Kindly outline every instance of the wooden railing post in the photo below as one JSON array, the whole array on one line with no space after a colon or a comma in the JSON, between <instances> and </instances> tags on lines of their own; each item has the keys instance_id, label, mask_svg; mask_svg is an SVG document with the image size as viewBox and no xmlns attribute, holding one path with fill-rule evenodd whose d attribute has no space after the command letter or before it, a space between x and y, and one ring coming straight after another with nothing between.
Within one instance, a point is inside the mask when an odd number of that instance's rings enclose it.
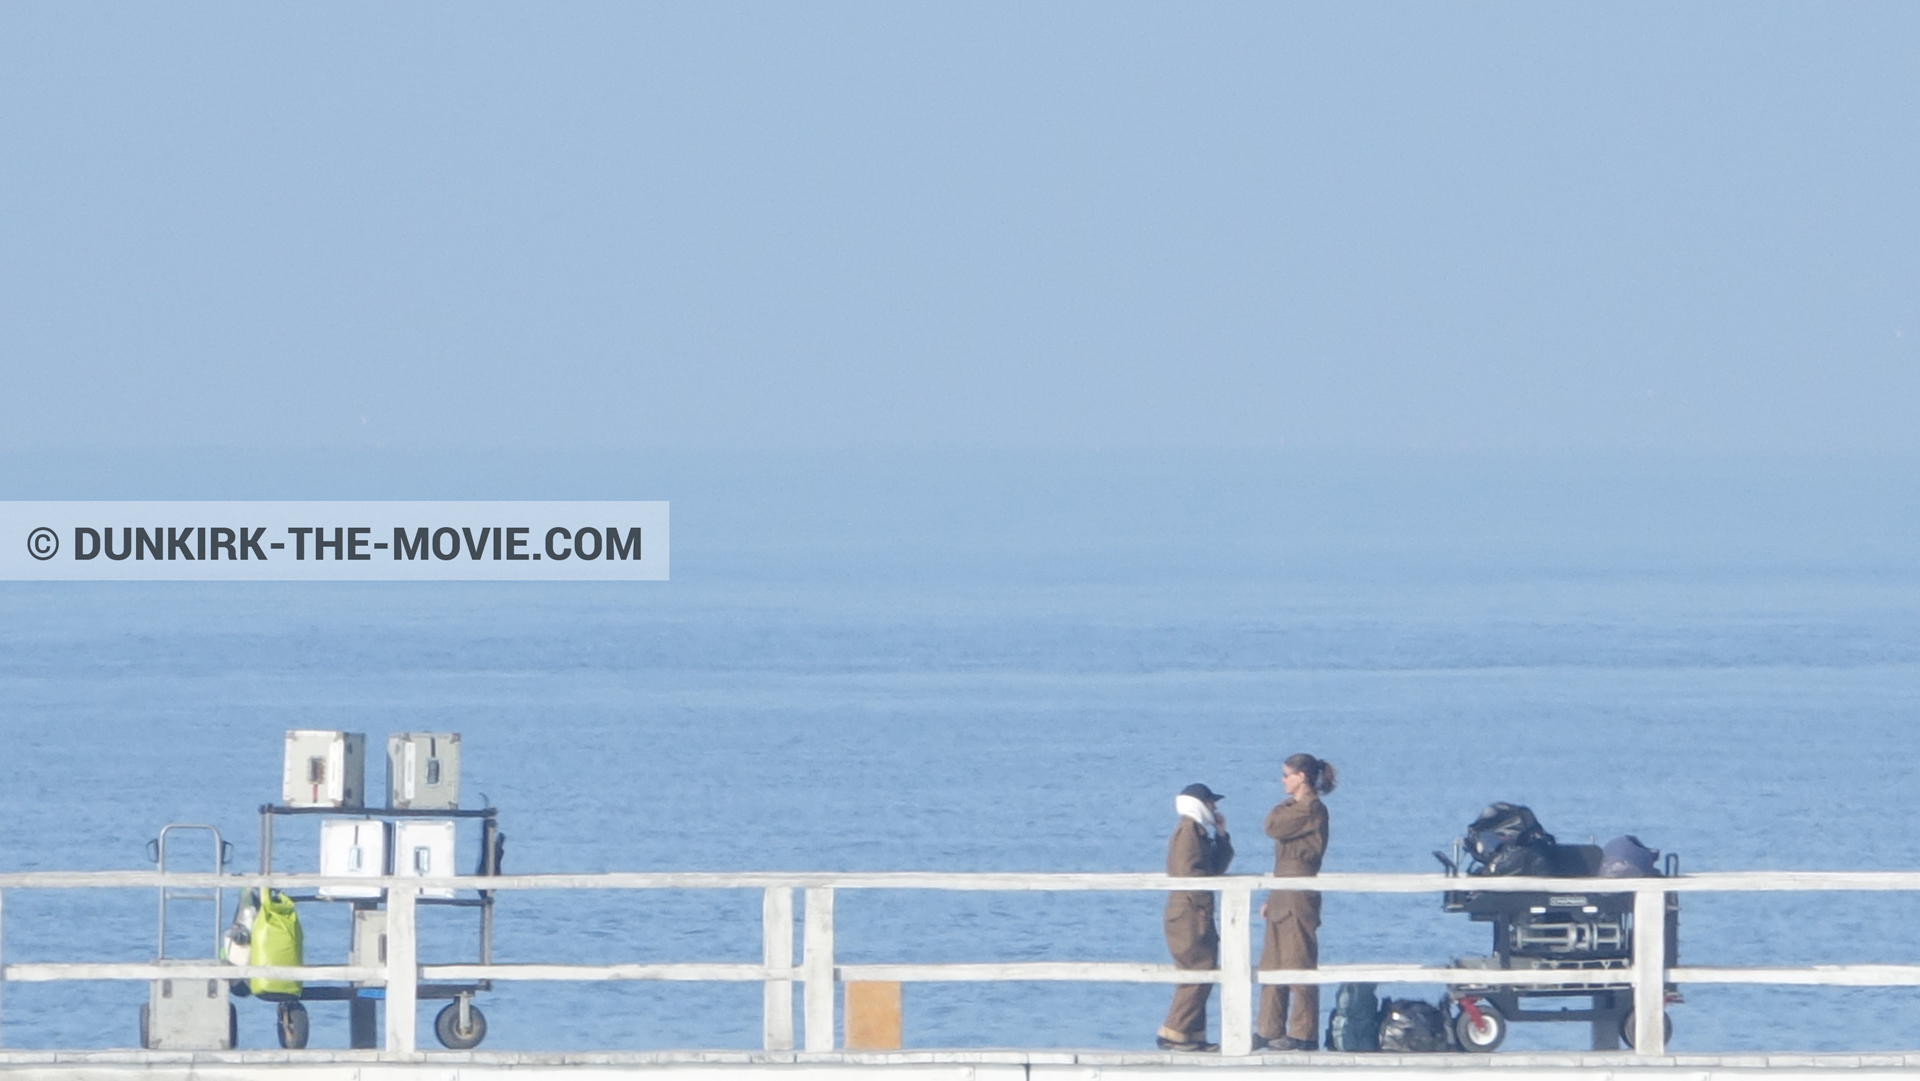
<instances>
[{"instance_id":1,"label":"wooden railing post","mask_svg":"<svg viewBox=\"0 0 1920 1081\"><path fill-rule=\"evenodd\" d=\"M409 887L392 887L387 890L387 955L385 989L385 1051L389 1053L410 1053L416 1051L415 1024L418 979L415 890Z\"/></svg>"},{"instance_id":2,"label":"wooden railing post","mask_svg":"<svg viewBox=\"0 0 1920 1081\"><path fill-rule=\"evenodd\" d=\"M1665 1056L1666 912L1665 892L1654 879L1654 883L1652 887L1643 884L1635 893L1632 937L1634 1021L1633 1048L1637 1055Z\"/></svg>"},{"instance_id":3,"label":"wooden railing post","mask_svg":"<svg viewBox=\"0 0 1920 1081\"><path fill-rule=\"evenodd\" d=\"M763 965L769 968L791 969L793 965L793 889L789 887L768 887L763 892ZM763 986L763 1050L784 1051L794 1049L792 981L783 979L768 979Z\"/></svg>"},{"instance_id":4,"label":"wooden railing post","mask_svg":"<svg viewBox=\"0 0 1920 1081\"><path fill-rule=\"evenodd\" d=\"M1251 889L1234 888L1222 891L1219 961L1220 979L1219 1010L1221 1018L1221 1049L1224 1056L1249 1055L1252 1049L1252 981L1250 920Z\"/></svg>"},{"instance_id":5,"label":"wooden railing post","mask_svg":"<svg viewBox=\"0 0 1920 1081\"><path fill-rule=\"evenodd\" d=\"M804 1046L807 1051L832 1051L835 1046L834 1011L835 1005L833 919L834 890L830 888L808 888L805 892L803 955Z\"/></svg>"}]
</instances>

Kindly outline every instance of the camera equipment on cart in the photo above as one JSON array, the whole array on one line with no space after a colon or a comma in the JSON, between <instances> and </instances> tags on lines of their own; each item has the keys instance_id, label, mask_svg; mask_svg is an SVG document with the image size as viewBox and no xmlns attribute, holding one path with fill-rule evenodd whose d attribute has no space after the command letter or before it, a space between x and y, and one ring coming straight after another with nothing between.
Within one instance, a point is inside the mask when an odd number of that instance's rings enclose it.
<instances>
[{"instance_id":1,"label":"camera equipment on cart","mask_svg":"<svg viewBox=\"0 0 1920 1081\"><path fill-rule=\"evenodd\" d=\"M1452 1028L1462 1050L1490 1053L1504 1041L1510 1024L1520 1022L1590 1022L1594 1050L1612 1050L1633 1041L1633 996L1630 981L1634 939L1634 894L1606 891L1607 878L1599 878L1603 849L1594 845L1562 845L1540 828L1526 808L1496 803L1446 853L1435 852L1449 877L1465 878L1525 874L1568 879L1565 889L1548 892L1511 892L1462 888L1445 892L1442 908L1491 925L1492 948L1489 956L1456 958L1455 967L1488 969L1486 984L1452 986L1447 996L1457 1009ZM1678 895L1665 894L1665 962L1670 967L1678 962ZM1500 983L1498 971L1565 971L1565 983L1515 985ZM1657 874L1678 875L1678 857L1669 853ZM1669 1004L1681 999L1670 984L1664 997ZM1538 1000L1569 1002L1566 1006L1550 1006ZM1670 1034L1671 1017L1663 1021Z\"/></svg>"}]
</instances>

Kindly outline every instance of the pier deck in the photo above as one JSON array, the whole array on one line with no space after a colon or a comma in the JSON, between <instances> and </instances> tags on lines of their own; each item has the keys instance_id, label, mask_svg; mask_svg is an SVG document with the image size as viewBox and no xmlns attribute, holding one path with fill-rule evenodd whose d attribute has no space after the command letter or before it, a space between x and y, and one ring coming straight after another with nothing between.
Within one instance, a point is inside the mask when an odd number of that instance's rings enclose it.
<instances>
[{"instance_id":1,"label":"pier deck","mask_svg":"<svg viewBox=\"0 0 1920 1081\"><path fill-rule=\"evenodd\" d=\"M1920 1077L1920 1052L1873 1054L1757 1054L1646 1056L1629 1053L1387 1054L1296 1053L1237 1056L1101 1051L914 1051L875 1053L739 1052L430 1052L399 1056L377 1051L254 1051L214 1052L72 1051L0 1051L0 1077L10 1081L108 1081L137 1078L165 1081L239 1081L264 1078L309 1081L467 1081L482 1079L597 1081L640 1077L653 1081L989 1081L1224 1081L1278 1076L1413 1081L1430 1077L1454 1079L1490 1074L1518 1081L1608 1078L1688 1078L1697 1081L1741 1077L1847 1079Z\"/></svg>"}]
</instances>

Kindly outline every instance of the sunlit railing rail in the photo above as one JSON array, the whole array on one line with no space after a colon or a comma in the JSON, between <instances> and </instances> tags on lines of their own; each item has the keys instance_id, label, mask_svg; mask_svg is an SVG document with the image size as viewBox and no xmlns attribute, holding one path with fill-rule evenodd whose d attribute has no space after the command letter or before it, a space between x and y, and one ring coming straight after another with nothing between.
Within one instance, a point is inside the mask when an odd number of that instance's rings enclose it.
<instances>
[{"instance_id":1,"label":"sunlit railing rail","mask_svg":"<svg viewBox=\"0 0 1920 1081\"><path fill-rule=\"evenodd\" d=\"M1160 892L1195 889L1196 880L1148 874L887 873L636 873L513 875L488 877L344 879L302 874L226 875L141 872L31 872L0 875L0 983L179 978L260 978L349 981L385 988L385 1052L413 1053L417 989L421 981L706 981L764 983L763 1044L769 1051L795 1048L792 985L801 984L804 1051L833 1050L835 984L861 980L913 982L1044 981L1219 984L1223 1055L1251 1053L1253 989L1258 984L1332 984L1353 981L1513 987L1567 983L1569 972L1376 964L1327 965L1313 970L1254 970L1251 963L1252 894L1268 889L1311 889L1329 893L1436 893L1470 887L1475 891L1634 894L1633 961L1628 968L1607 971L1608 981L1631 985L1634 1004L1634 1052L1645 1057L1665 1055L1665 986L1670 983L1920 986L1920 965L1825 965L1801 967L1701 967L1665 965L1665 893L1920 891L1920 872L1740 872L1639 879L1447 878L1440 875L1331 873L1308 879L1232 875L1203 881L1220 895L1220 969L1187 971L1167 964L1115 962L1015 962L843 965L834 960L834 897L841 890L1048 892ZM4 962L4 901L9 891L54 889L207 888L217 885L288 890L321 887L385 888L388 913L386 961L380 966L312 965L295 968L207 964ZM762 963L642 963L591 965L523 963L420 965L417 959L414 915L421 890L762 890ZM803 929L797 962L793 937L795 891L801 892Z\"/></svg>"}]
</instances>

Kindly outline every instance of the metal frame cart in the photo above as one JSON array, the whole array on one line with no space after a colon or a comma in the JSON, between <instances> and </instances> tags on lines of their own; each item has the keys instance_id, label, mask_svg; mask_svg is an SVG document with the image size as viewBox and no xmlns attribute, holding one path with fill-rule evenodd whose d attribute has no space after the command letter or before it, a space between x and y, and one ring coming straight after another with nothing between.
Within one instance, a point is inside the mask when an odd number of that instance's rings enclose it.
<instances>
[{"instance_id":1,"label":"metal frame cart","mask_svg":"<svg viewBox=\"0 0 1920 1081\"><path fill-rule=\"evenodd\" d=\"M1625 980L1632 963L1634 895L1602 892L1604 880L1590 877L1598 864L1599 850L1591 846L1560 846L1564 857L1558 870L1566 874L1568 862L1584 865L1585 875L1572 874L1564 892L1447 891L1443 899L1444 912L1465 912L1472 921L1492 924L1492 955L1458 958L1456 966L1491 970L1567 970L1569 982L1543 985L1501 985L1491 977L1488 984L1452 986L1447 997L1457 1008L1452 1031L1462 1050L1491 1053L1505 1040L1511 1022L1590 1022L1594 1050L1615 1050L1633 1040L1632 988ZM1678 963L1678 894L1666 893L1666 964ZM1531 1009L1522 1006L1522 998L1589 998L1585 1008ZM1436 852L1449 878L1462 876L1462 844L1456 840L1452 860ZM1669 853L1663 870L1668 878L1678 873L1678 856ZM1681 1001L1675 987L1667 986L1666 1002ZM1670 1037L1672 1024L1670 1015L1663 1020Z\"/></svg>"},{"instance_id":2,"label":"metal frame cart","mask_svg":"<svg viewBox=\"0 0 1920 1081\"><path fill-rule=\"evenodd\" d=\"M387 821L402 819L479 819L481 824L481 850L476 876L498 875L503 838L497 827L498 809L490 806L477 810L309 807L266 804L261 806L260 866L262 873L272 874L274 823L278 816L309 816ZM282 1048L306 1047L309 1025L303 1001L346 1001L349 1005L350 1046L359 1049L379 1046L375 1001L384 998L384 989L355 984L305 984L298 995L260 996L277 1003L278 1034ZM492 989L490 980L467 982L420 982L417 993L420 1000L440 999L453 1000L435 1017L435 1036L449 1049L464 1050L478 1046L487 1034L485 1017L472 1001L475 994ZM287 895L296 902L323 902L353 905L352 957L359 963L374 964L384 957L384 898L332 898L313 893ZM492 964L494 890L476 889L477 897L418 897L415 904L478 909L478 964Z\"/></svg>"},{"instance_id":3,"label":"metal frame cart","mask_svg":"<svg viewBox=\"0 0 1920 1081\"><path fill-rule=\"evenodd\" d=\"M142 1049L178 1050L229 1049L237 1043L237 1014L230 1002L226 980L163 978L151 981L149 1001L139 1007L139 1039ZM211 902L213 917L210 960L218 960L224 917L224 889L217 884L208 891L161 886L158 891L156 962L161 965L205 960L168 957L168 919L170 907L178 901ZM224 876L233 845L222 838L218 829L206 824L174 823L163 826L156 837L148 842L148 855L162 877L169 872L169 839L175 831L205 833L212 842L212 873Z\"/></svg>"}]
</instances>

